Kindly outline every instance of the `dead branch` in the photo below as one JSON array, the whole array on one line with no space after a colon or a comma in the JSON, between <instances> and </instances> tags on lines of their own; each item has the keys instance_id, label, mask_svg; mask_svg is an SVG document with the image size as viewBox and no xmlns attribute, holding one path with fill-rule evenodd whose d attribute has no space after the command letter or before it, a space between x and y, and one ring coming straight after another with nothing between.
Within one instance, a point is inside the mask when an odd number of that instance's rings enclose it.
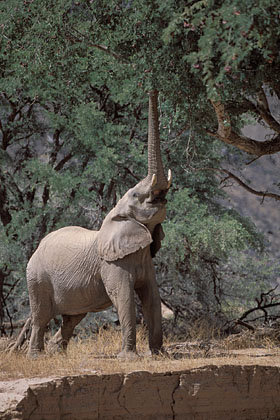
<instances>
[{"instance_id":1,"label":"dead branch","mask_svg":"<svg viewBox=\"0 0 280 420\"><path fill-rule=\"evenodd\" d=\"M19 351L25 342L29 337L31 333L31 317L28 317L15 343L15 345L14 343L10 349L9 347L9 353L11 353Z\"/></svg>"},{"instance_id":2,"label":"dead branch","mask_svg":"<svg viewBox=\"0 0 280 420\"><path fill-rule=\"evenodd\" d=\"M251 308L246 311L238 318L237 323L241 325L244 324L245 321L248 316L257 311L259 311L263 312L264 321L267 322L269 317L267 310L268 309L276 307L280 307L280 301L274 302L275 298L279 298L279 294L275 295L274 292L278 286L277 286L267 291L269 292L265 292L261 293L260 298L255 297L255 300L257 304L255 307ZM246 324L248 324L248 322L252 322L254 320L248 320L247 319ZM260 319L260 317L257 318Z\"/></svg>"},{"instance_id":3,"label":"dead branch","mask_svg":"<svg viewBox=\"0 0 280 420\"><path fill-rule=\"evenodd\" d=\"M244 312L242 316L237 320L240 321L241 321L248 317L253 312L261 310L261 311L265 311L265 310L270 308L279 306L280 308L280 302L278 302L274 303L264 304L262 305L258 303L256 307L250 309Z\"/></svg>"},{"instance_id":4,"label":"dead branch","mask_svg":"<svg viewBox=\"0 0 280 420\"><path fill-rule=\"evenodd\" d=\"M274 292L278 286L277 286L267 292L261 293L260 298L255 298L257 305L247 310L237 319L231 320L226 323L227 327L227 332L238 325L242 326L253 332L257 331L259 327L258 322L266 323L266 325L270 325L276 320L280 318L280 315L270 314L268 310L276 307L280 307L279 294L275 294ZM259 311L263 313L258 315L253 318L246 319L251 315ZM258 324L253 325L255 322ZM274 300L277 299L277 301Z\"/></svg>"}]
</instances>

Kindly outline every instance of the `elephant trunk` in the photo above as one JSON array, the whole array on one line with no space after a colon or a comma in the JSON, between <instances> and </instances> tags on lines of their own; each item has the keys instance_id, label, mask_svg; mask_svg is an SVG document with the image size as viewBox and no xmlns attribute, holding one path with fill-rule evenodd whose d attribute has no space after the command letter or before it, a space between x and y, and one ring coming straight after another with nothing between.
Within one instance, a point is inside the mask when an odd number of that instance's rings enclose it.
<instances>
[{"instance_id":1,"label":"elephant trunk","mask_svg":"<svg viewBox=\"0 0 280 420\"><path fill-rule=\"evenodd\" d=\"M171 170L168 171L168 179L166 178L161 157L160 148L159 124L158 115L158 90L152 90L149 95L149 108L148 131L148 177L152 182L152 190L166 190L170 188L171 182Z\"/></svg>"}]
</instances>

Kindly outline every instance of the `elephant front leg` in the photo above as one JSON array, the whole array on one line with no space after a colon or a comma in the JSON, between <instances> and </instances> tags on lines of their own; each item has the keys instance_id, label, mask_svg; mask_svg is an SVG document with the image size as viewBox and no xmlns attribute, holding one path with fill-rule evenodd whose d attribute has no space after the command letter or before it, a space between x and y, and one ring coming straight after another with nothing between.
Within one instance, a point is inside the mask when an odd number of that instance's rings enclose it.
<instances>
[{"instance_id":1,"label":"elephant front leg","mask_svg":"<svg viewBox=\"0 0 280 420\"><path fill-rule=\"evenodd\" d=\"M107 262L102 272L102 277L106 291L113 304L117 310L122 333L122 349L117 358L134 358L138 357L136 350L136 319L134 299L134 283L132 275L127 271L121 268L118 263L111 263Z\"/></svg>"},{"instance_id":2,"label":"elephant front leg","mask_svg":"<svg viewBox=\"0 0 280 420\"><path fill-rule=\"evenodd\" d=\"M117 299L116 306L121 327L122 335L122 351L118 354L118 358L127 358L132 359L137 357L136 346L136 321L134 301L134 295L133 290L123 290L126 288L122 286L121 295L125 297L126 303L123 302L123 298Z\"/></svg>"},{"instance_id":3,"label":"elephant front leg","mask_svg":"<svg viewBox=\"0 0 280 420\"><path fill-rule=\"evenodd\" d=\"M149 345L150 349L153 354L158 354L162 347L162 322L161 305L161 301L159 292L157 284L154 276L152 276L148 282L142 287L136 290L142 304L142 308L145 320L148 328L149 334Z\"/></svg>"}]
</instances>

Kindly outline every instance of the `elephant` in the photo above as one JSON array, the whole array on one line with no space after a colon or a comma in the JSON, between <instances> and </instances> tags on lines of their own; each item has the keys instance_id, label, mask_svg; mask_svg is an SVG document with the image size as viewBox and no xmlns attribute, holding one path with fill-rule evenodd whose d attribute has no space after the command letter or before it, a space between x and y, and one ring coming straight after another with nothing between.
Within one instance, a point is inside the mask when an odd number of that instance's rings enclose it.
<instances>
[{"instance_id":1,"label":"elephant","mask_svg":"<svg viewBox=\"0 0 280 420\"><path fill-rule=\"evenodd\" d=\"M164 236L161 224L166 216L166 196L171 184L171 171L165 176L160 150L157 102L158 92L154 90L149 93L148 142L148 175L135 186L127 191L105 218L99 231L95 231L76 226L65 227L48 234L40 243L28 263L26 273L32 320L32 329L28 353L30 357L38 356L44 349L44 332L49 321L57 315L62 315L62 326L50 341L65 350L75 327L85 316L88 312L98 312L114 305L118 314L122 335L122 348L118 356L122 358L137 357L136 344L136 321L134 295L134 289L140 299L149 334L149 348L152 353L158 353L162 347L161 302L152 259L160 248Z\"/></svg>"}]
</instances>

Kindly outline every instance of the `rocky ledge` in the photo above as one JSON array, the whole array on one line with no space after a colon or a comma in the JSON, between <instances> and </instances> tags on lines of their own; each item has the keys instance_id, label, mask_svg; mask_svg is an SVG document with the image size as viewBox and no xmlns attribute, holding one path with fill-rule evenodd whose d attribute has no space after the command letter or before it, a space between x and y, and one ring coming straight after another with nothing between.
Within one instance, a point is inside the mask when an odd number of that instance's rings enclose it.
<instances>
[{"instance_id":1,"label":"rocky ledge","mask_svg":"<svg viewBox=\"0 0 280 420\"><path fill-rule=\"evenodd\" d=\"M145 371L140 371L124 374L71 376L53 379L35 379L24 382L26 386L22 387L22 380L14 381L12 387L10 382L0 382L0 418L7 420L98 420L153 420L187 420L239 420L280 419L280 367L274 366L244 366L234 365L216 366L212 365L200 368L186 370L178 372L152 373Z\"/></svg>"}]
</instances>

